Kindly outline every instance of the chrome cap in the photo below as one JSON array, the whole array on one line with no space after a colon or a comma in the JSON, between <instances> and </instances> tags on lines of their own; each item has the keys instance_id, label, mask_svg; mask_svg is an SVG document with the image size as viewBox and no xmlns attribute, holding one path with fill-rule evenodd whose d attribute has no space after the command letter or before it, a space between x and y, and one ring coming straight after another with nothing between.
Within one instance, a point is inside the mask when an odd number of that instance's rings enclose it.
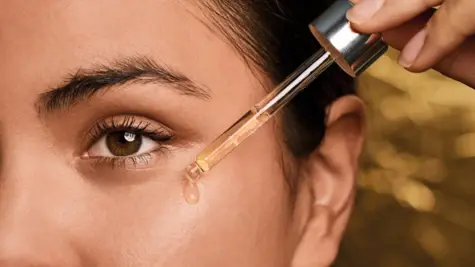
<instances>
[{"instance_id":1,"label":"chrome cap","mask_svg":"<svg viewBox=\"0 0 475 267\"><path fill-rule=\"evenodd\" d=\"M339 66L350 75L354 77L358 76L387 51L388 47L382 40L380 34L363 34L355 32L351 27L349 22L346 17L346 12L354 5L346 0L337 0L333 5L309 25L313 34L325 50L329 52Z\"/></svg>"}]
</instances>

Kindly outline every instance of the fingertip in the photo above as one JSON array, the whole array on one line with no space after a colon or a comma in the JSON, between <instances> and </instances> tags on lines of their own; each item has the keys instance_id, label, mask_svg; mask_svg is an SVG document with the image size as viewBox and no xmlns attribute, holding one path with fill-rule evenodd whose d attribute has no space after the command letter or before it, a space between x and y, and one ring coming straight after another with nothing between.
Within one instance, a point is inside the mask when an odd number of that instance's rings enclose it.
<instances>
[{"instance_id":1,"label":"fingertip","mask_svg":"<svg viewBox=\"0 0 475 267\"><path fill-rule=\"evenodd\" d=\"M414 64L410 66L406 67L400 63L399 63L403 68L410 72L415 73L422 73L430 69L430 67L422 66L418 66L417 63Z\"/></svg>"},{"instance_id":2,"label":"fingertip","mask_svg":"<svg viewBox=\"0 0 475 267\"><path fill-rule=\"evenodd\" d=\"M408 42L402 51L399 58L399 64L406 68L410 68L415 62L419 56L426 40L427 32L425 29L422 29Z\"/></svg>"},{"instance_id":3,"label":"fingertip","mask_svg":"<svg viewBox=\"0 0 475 267\"><path fill-rule=\"evenodd\" d=\"M451 25L447 23L445 19L448 15L440 15L444 12L448 12L445 6L442 6L429 20L425 26L406 44L400 55L399 64L408 70L417 73L427 71L428 69L436 67L442 60L456 49L465 40L465 35L460 32L455 30Z\"/></svg>"},{"instance_id":4,"label":"fingertip","mask_svg":"<svg viewBox=\"0 0 475 267\"><path fill-rule=\"evenodd\" d=\"M370 21L378 11L382 8L384 1L382 0L365 0L360 3L356 4L350 9L346 12L346 17L349 21L355 25L363 25Z\"/></svg>"},{"instance_id":5,"label":"fingertip","mask_svg":"<svg viewBox=\"0 0 475 267\"><path fill-rule=\"evenodd\" d=\"M435 64L433 59L425 56L421 53L417 55L415 59L411 60L410 58L407 58L407 54L405 54L405 52L406 48L405 47L399 55L398 60L398 64L407 70L413 73L421 73L426 71L432 68L433 65ZM422 52L426 48L422 48Z\"/></svg>"},{"instance_id":6,"label":"fingertip","mask_svg":"<svg viewBox=\"0 0 475 267\"><path fill-rule=\"evenodd\" d=\"M373 33L370 28L369 30L368 27L365 27L365 25L361 25L355 24L350 21L350 26L353 31L358 33L367 34L371 34Z\"/></svg>"}]
</instances>

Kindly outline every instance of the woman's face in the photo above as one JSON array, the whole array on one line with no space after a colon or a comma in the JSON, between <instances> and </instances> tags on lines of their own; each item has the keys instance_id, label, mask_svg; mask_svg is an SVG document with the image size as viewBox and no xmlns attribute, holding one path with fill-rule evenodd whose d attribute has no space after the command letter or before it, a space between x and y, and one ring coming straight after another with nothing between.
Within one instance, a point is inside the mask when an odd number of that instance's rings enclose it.
<instances>
[{"instance_id":1,"label":"woman's face","mask_svg":"<svg viewBox=\"0 0 475 267\"><path fill-rule=\"evenodd\" d=\"M202 12L191 1L153 0L132 1L84 0L5 1L0 0L0 146L1 156L0 203L0 266L7 266L240 266L282 266L291 261L309 215L295 216L295 199L289 191L283 172L282 160L285 154L279 141L279 128L271 122L249 139L205 176L200 183L202 195L198 205L189 205L183 198L183 170L198 152L265 95L263 80L254 75L240 55L208 26Z\"/></svg>"}]
</instances>

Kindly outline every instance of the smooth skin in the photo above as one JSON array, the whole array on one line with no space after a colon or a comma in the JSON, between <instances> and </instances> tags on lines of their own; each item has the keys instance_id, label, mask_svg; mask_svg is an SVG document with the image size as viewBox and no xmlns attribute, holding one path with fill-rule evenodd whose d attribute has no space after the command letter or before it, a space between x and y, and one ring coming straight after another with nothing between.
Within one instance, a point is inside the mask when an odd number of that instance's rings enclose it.
<instances>
[{"instance_id":1,"label":"smooth skin","mask_svg":"<svg viewBox=\"0 0 475 267\"><path fill-rule=\"evenodd\" d=\"M375 32L383 32L383 37L391 46L402 51L398 62L408 70L414 72L421 72L432 68L475 89L475 72L474 67L475 63L475 1L471 0L355 0L356 5L346 14L348 18L357 30L368 33ZM438 9L432 9L437 5Z\"/></svg>"},{"instance_id":2,"label":"smooth skin","mask_svg":"<svg viewBox=\"0 0 475 267\"><path fill-rule=\"evenodd\" d=\"M300 183L293 193L289 190L281 161L288 156L281 139L281 130L275 121L268 124L224 160L202 181L203 193L200 203L189 206L182 197L182 171L200 150L266 94L261 81L269 78L255 75L237 52L211 30L203 13L192 1L164 0L129 1L125 0L68 0L18 1L0 0L0 266L5 267L67 267L186 266L273 266L313 267L330 266L335 257L351 211L363 138L363 103L356 97L342 97L329 107L326 133L322 145L307 158L298 162L286 161ZM115 85L66 109L55 109L46 114L37 107L42 95L67 82L71 74L122 59L143 55L158 63L167 65L205 88L209 95L206 100L177 93L173 86L161 83L131 83ZM82 140L88 140L88 130L99 122L117 120L113 124L120 124L122 116L133 116L137 124L172 133L176 138L157 153L151 151L150 162L140 168L113 168L102 161L94 162L81 156L87 153L106 159L111 154L101 137L90 146L84 146ZM144 151L159 146L148 137Z\"/></svg>"},{"instance_id":3,"label":"smooth skin","mask_svg":"<svg viewBox=\"0 0 475 267\"><path fill-rule=\"evenodd\" d=\"M363 103L356 97L343 97L330 106L326 133L322 146L298 162L291 157L282 141L282 130L276 121L271 121L251 137L201 180L202 194L199 204L190 205L183 199L183 172L195 155L265 95L269 77L256 75L242 59L242 55L213 31L197 1L161 0L66 0L18 1L0 0L0 266L5 267L201 267L219 266L234 267L300 267L329 266L336 256L352 207L358 162L363 140ZM154 79L151 74L139 81L112 85L99 93L80 99L66 109L54 104L44 109L42 100L54 88L64 90L108 80L90 78L67 88L73 74L85 75L98 66L136 57L146 58L181 74L170 82L170 76ZM149 152L148 161L135 165L112 167L112 151L105 140L120 147L107 133L91 136L90 130L124 124L128 125L139 126L160 135L174 135L172 140L161 142L128 128L128 139L143 138L140 151ZM190 83L203 89L207 97L182 93L184 85L190 92ZM300 185L291 192L287 179L298 179ZM106 75L117 74L123 71L106 71ZM284 168L292 173L291 177L285 177ZM178 87L184 75L189 78ZM133 60L126 64L138 65Z\"/></svg>"}]
</instances>

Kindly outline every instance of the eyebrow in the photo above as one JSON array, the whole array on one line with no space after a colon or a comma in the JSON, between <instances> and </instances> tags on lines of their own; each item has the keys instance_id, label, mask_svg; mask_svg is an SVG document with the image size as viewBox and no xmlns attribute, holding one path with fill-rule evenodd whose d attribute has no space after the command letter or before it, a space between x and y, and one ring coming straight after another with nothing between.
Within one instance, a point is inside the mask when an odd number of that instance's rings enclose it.
<instances>
[{"instance_id":1,"label":"eyebrow","mask_svg":"<svg viewBox=\"0 0 475 267\"><path fill-rule=\"evenodd\" d=\"M39 95L36 105L39 113L51 113L56 111L70 108L79 102L87 100L97 94L113 87L128 84L159 84L168 85L182 95L195 97L199 99L210 99L209 89L194 82L183 74L166 66L158 64L148 57L131 57L116 60L109 64L99 64L87 69L82 68L67 77L65 84Z\"/></svg>"}]
</instances>

